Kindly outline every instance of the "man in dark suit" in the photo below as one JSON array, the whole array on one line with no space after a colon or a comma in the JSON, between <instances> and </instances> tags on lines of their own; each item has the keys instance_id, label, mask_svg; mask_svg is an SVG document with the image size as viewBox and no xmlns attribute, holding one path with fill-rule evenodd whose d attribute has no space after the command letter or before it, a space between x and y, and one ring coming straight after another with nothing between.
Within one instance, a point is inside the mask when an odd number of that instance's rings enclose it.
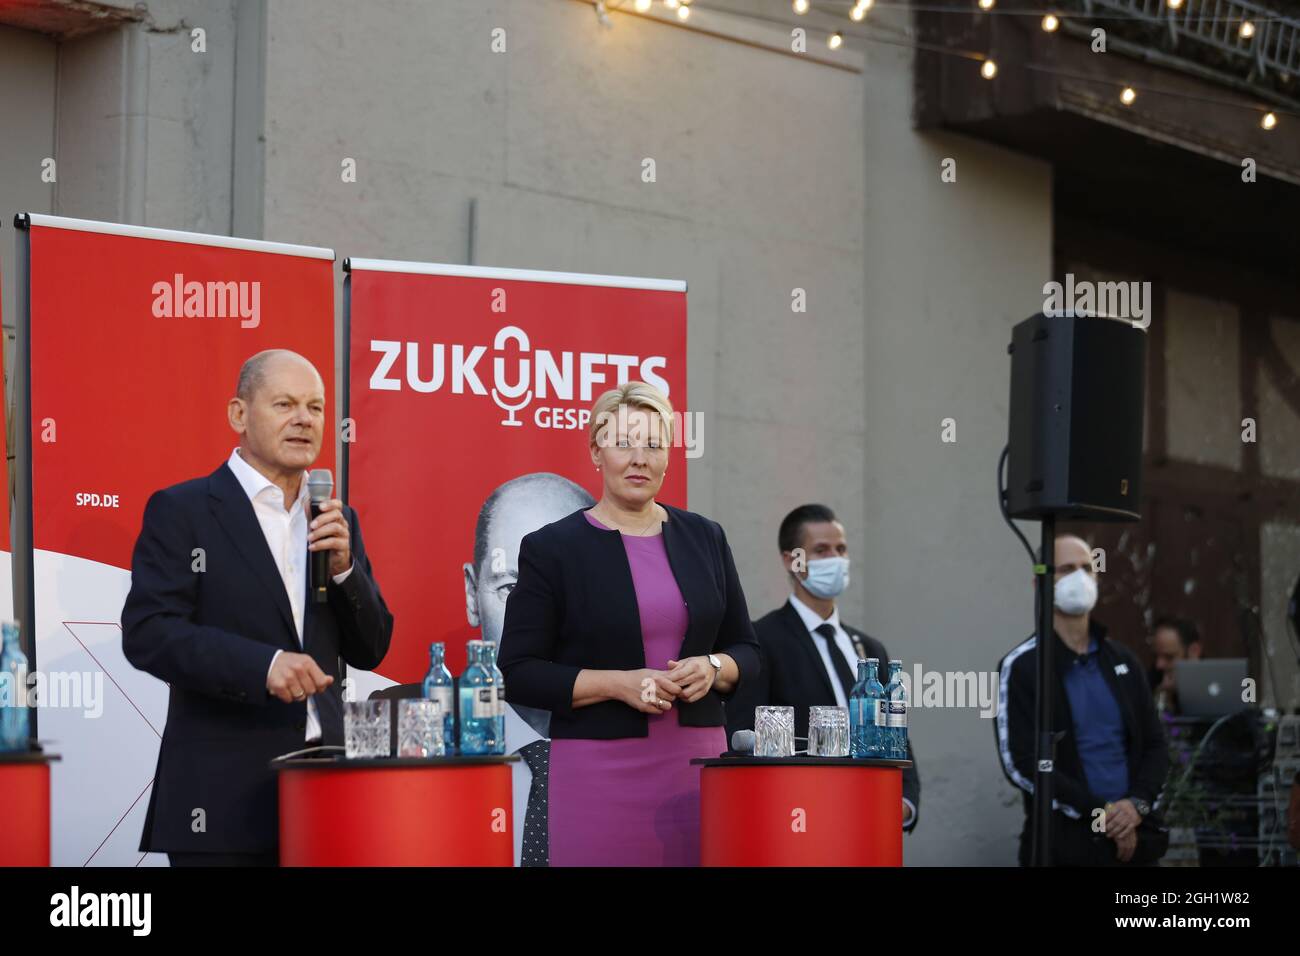
<instances>
[{"instance_id":1,"label":"man in dark suit","mask_svg":"<svg viewBox=\"0 0 1300 956\"><path fill-rule=\"evenodd\" d=\"M757 680L743 681L732 700L726 704L728 733L754 727L754 708L761 705L792 706L795 712L796 736L807 738L810 706L846 706L856 678L856 660L876 658L880 661L880 680L885 684L889 655L882 643L840 621L835 599L848 587L848 547L844 528L829 507L810 503L794 509L780 524L779 546L793 590L788 602L754 623L761 650L761 668ZM906 832L914 829L919 815L920 781L915 764L903 773L903 821ZM915 760L909 739L909 758Z\"/></svg>"},{"instance_id":2,"label":"man in dark suit","mask_svg":"<svg viewBox=\"0 0 1300 956\"><path fill-rule=\"evenodd\" d=\"M133 556L131 588L122 613L124 655L132 664L170 684L169 705L140 850L168 852L172 865L273 865L277 862L278 816L277 781L268 764L273 757L317 744L343 744L339 659L359 669L374 669L387 652L394 623L371 572L355 511L333 498L316 519L310 517L305 471L317 459L325 429L325 387L316 369L304 357L285 350L271 350L252 356L241 368L235 397L228 402L228 420L241 441L228 460L210 475L163 489L149 498ZM326 602L311 601L308 552L323 550L330 556Z\"/></svg>"}]
</instances>

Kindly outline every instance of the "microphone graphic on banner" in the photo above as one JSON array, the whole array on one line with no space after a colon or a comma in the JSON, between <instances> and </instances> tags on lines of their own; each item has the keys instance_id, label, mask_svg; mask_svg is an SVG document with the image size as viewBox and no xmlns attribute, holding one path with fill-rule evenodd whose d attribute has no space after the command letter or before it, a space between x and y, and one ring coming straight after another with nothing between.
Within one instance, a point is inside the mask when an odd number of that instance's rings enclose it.
<instances>
[{"instance_id":1,"label":"microphone graphic on banner","mask_svg":"<svg viewBox=\"0 0 1300 956\"><path fill-rule=\"evenodd\" d=\"M528 390L522 402L513 406L508 405L498 397L498 390L494 387L491 391L491 396L495 404L507 412L507 417L500 422L500 425L521 427L523 423L515 418L515 413L524 408L532 401L533 395L532 390Z\"/></svg>"},{"instance_id":2,"label":"microphone graphic on banner","mask_svg":"<svg viewBox=\"0 0 1300 956\"><path fill-rule=\"evenodd\" d=\"M332 472L328 469L312 469L307 478L310 504L310 521L320 515L324 504L331 496L333 489ZM315 603L326 603L328 599L327 588L329 580L329 570L330 552L326 550L310 551L310 585Z\"/></svg>"}]
</instances>

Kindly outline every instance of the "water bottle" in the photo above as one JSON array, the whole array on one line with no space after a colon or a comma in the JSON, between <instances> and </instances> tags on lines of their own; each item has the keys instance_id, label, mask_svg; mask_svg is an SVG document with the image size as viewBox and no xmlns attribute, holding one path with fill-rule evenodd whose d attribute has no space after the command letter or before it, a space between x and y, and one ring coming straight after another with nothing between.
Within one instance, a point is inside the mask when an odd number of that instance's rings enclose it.
<instances>
[{"instance_id":1,"label":"water bottle","mask_svg":"<svg viewBox=\"0 0 1300 956\"><path fill-rule=\"evenodd\" d=\"M908 706L907 690L901 678L901 660L889 660L888 684L885 689L887 704L887 725L888 755L891 759L904 760L908 758L907 716Z\"/></svg>"},{"instance_id":2,"label":"water bottle","mask_svg":"<svg viewBox=\"0 0 1300 956\"><path fill-rule=\"evenodd\" d=\"M866 696L866 687L868 676L868 668L867 661L859 659L857 663L857 678L850 693L849 702L850 737L850 755L855 758L868 758L867 745L870 726L874 725L874 714L870 708L870 703Z\"/></svg>"},{"instance_id":3,"label":"water bottle","mask_svg":"<svg viewBox=\"0 0 1300 956\"><path fill-rule=\"evenodd\" d=\"M459 680L459 753L464 756L489 754L489 738L493 731L493 718L495 714L495 688L489 684L490 675L483 667L481 662L483 642L478 640L467 641L467 665Z\"/></svg>"},{"instance_id":4,"label":"water bottle","mask_svg":"<svg viewBox=\"0 0 1300 956\"><path fill-rule=\"evenodd\" d=\"M424 679L422 687L422 696L427 699L439 702L443 725L444 754L453 755L456 751L456 716L453 679L445 664L445 645L441 642L433 642L430 646L430 668Z\"/></svg>"},{"instance_id":5,"label":"water bottle","mask_svg":"<svg viewBox=\"0 0 1300 956\"><path fill-rule=\"evenodd\" d=\"M870 658L866 660L867 668L867 677L864 693L868 701L868 713L873 719L868 723L865 745L867 757L879 759L888 756L886 741L887 718L885 690L878 678L879 659Z\"/></svg>"},{"instance_id":6,"label":"water bottle","mask_svg":"<svg viewBox=\"0 0 1300 956\"><path fill-rule=\"evenodd\" d=\"M27 690L28 661L19 644L19 626L13 622L4 622L0 627L4 641L0 649L0 751L27 751L29 747L29 711L26 704Z\"/></svg>"},{"instance_id":7,"label":"water bottle","mask_svg":"<svg viewBox=\"0 0 1300 956\"><path fill-rule=\"evenodd\" d=\"M504 675L496 664L497 650L497 643L492 641L484 641L481 650L481 663L490 678L494 694L494 715L492 719L492 732L490 736L488 753L505 755L505 696Z\"/></svg>"}]
</instances>

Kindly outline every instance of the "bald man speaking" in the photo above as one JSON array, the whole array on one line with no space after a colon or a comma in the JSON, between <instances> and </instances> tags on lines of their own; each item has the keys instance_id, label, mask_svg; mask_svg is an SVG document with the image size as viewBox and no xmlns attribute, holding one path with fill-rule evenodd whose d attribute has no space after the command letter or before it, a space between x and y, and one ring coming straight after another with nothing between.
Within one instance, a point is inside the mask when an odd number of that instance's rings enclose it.
<instances>
[{"instance_id":1,"label":"bald man speaking","mask_svg":"<svg viewBox=\"0 0 1300 956\"><path fill-rule=\"evenodd\" d=\"M213 473L159 491L149 499L133 555L131 586L122 614L124 654L133 665L170 684L169 705L140 850L168 853L172 865L276 865L278 858L278 788L268 763L275 757L316 743L342 745L343 727L339 659L361 670L374 670L388 650L394 624L367 560L356 513L337 499L328 500L315 520L310 516L306 472L318 457L325 430L325 390L319 373L306 358L284 349L252 355L243 365L226 414L240 444ZM309 602L309 551L330 555L326 602Z\"/></svg>"}]
</instances>

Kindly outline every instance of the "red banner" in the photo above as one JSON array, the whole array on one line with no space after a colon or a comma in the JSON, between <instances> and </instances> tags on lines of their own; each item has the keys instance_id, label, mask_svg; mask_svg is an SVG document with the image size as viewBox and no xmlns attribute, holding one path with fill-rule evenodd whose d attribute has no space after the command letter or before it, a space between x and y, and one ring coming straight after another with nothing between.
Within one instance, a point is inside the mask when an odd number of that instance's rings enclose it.
<instances>
[{"instance_id":1,"label":"red banner","mask_svg":"<svg viewBox=\"0 0 1300 956\"><path fill-rule=\"evenodd\" d=\"M392 646L378 672L399 683L417 681L427 672L430 641L446 641L448 666L454 674L463 669L466 639L498 639L505 602L516 573L521 536L600 498L602 484L589 456L587 416L598 394L628 380L644 380L665 389L677 412L686 412L686 298L684 282L353 259L349 264L349 416L356 431L343 436L348 457L349 503L358 509L378 577L396 621ZM659 501L686 506L686 453L676 442ZM484 502L496 495L481 522Z\"/></svg>"},{"instance_id":2,"label":"red banner","mask_svg":"<svg viewBox=\"0 0 1300 956\"><path fill-rule=\"evenodd\" d=\"M309 358L329 382L333 368L333 251L327 250L32 215L29 228L30 310L18 323L30 346L31 419L15 426L30 429L33 554L18 557L31 563L35 605L31 612L38 669L51 678L39 708L39 734L64 758L53 767L53 862L57 865L137 865L142 859L138 846L167 708L167 685L129 665L122 652L120 614L129 586L131 553L148 497L159 488L214 472L238 442L225 411L243 360L272 346L292 349ZM319 467L333 465L333 429L327 430Z\"/></svg>"},{"instance_id":3,"label":"red banner","mask_svg":"<svg viewBox=\"0 0 1300 956\"><path fill-rule=\"evenodd\" d=\"M31 384L34 547L127 568L145 503L153 490L210 472L226 458L237 441L227 422L226 409L241 362L260 350L282 346L303 353L329 382L333 366L332 252L304 249L305 255L277 254L275 244L246 243L239 249L163 237L189 234L123 228L122 235L43 225L36 216L31 227ZM333 433L327 433L317 467L333 467ZM328 396L326 421L334 421L332 396Z\"/></svg>"}]
</instances>

